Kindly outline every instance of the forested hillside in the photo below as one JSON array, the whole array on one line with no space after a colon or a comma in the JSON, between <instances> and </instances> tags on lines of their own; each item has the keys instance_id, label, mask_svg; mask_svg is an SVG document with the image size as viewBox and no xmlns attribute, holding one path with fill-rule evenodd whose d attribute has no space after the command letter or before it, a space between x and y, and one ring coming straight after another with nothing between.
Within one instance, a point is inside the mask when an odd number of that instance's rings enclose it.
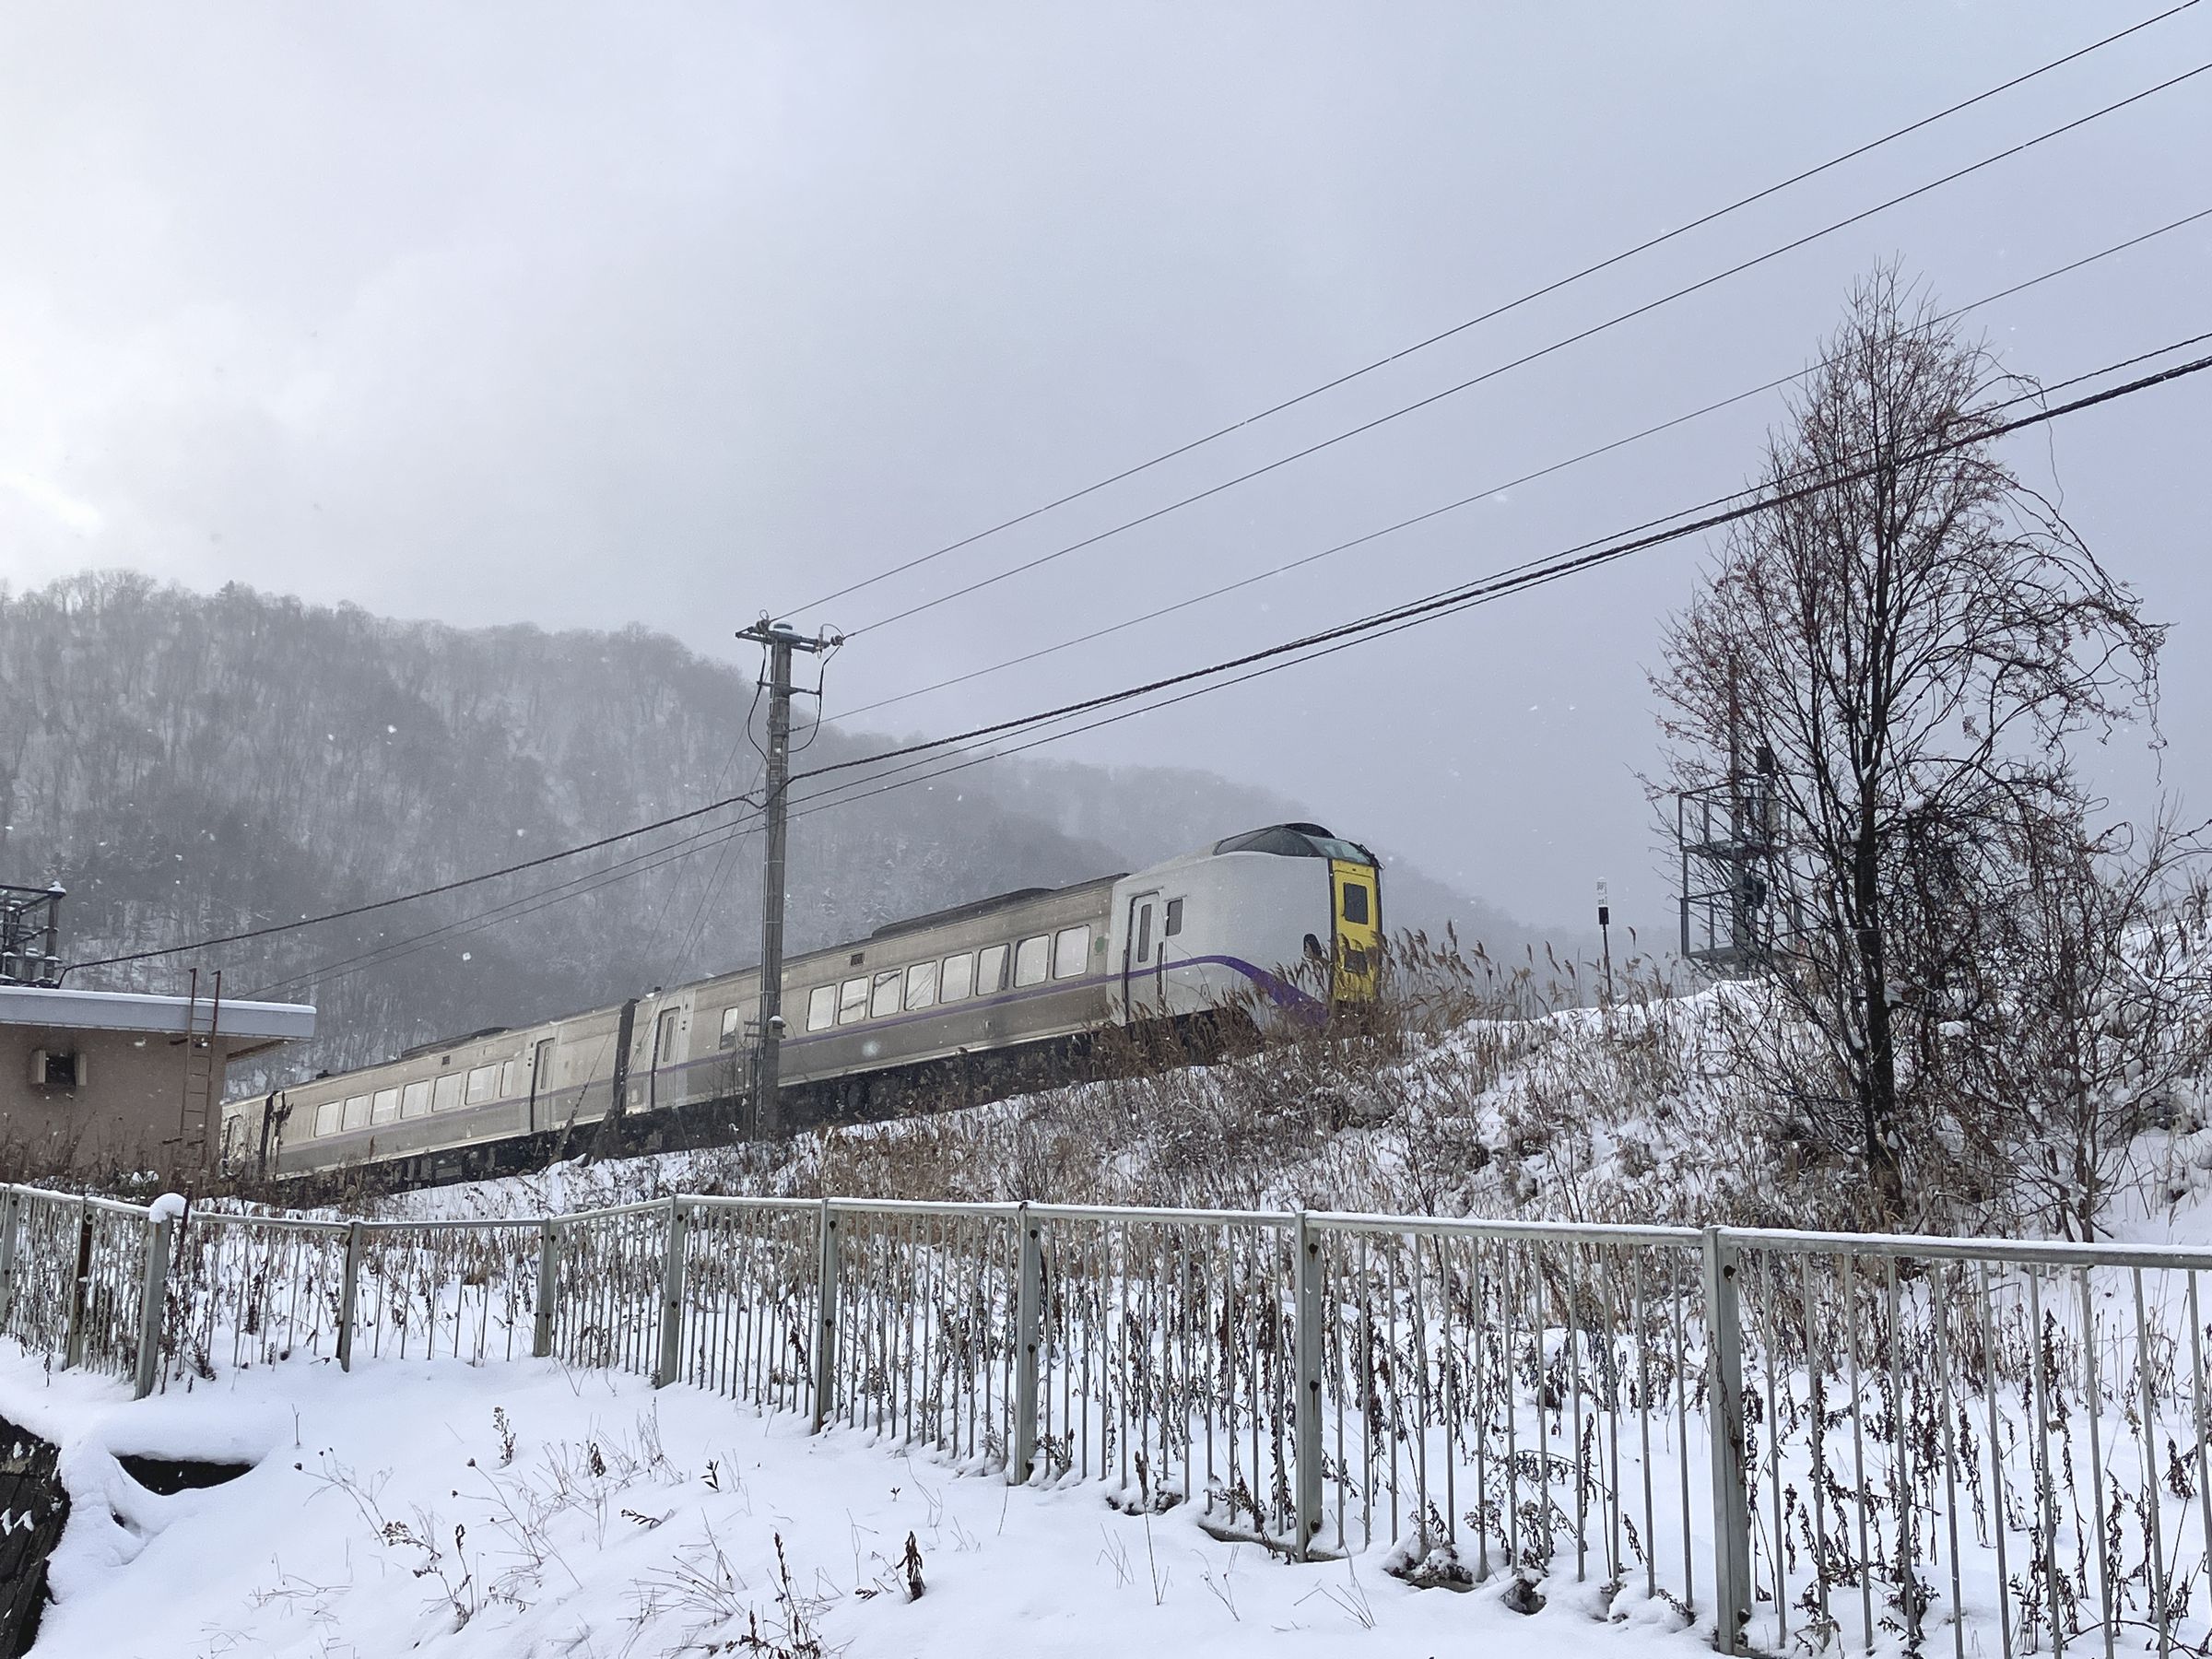
<instances>
[{"instance_id":1,"label":"forested hillside","mask_svg":"<svg viewBox=\"0 0 2212 1659\"><path fill-rule=\"evenodd\" d=\"M310 606L234 586L206 596L126 574L100 572L0 600L0 880L65 884L65 930L72 960L88 960L339 908L476 873L756 788L759 758L747 737L754 678L643 629L550 634L527 626L468 630ZM745 820L729 811L599 854L448 896L194 957L86 971L71 982L182 992L189 966L225 969L225 994L300 996L322 1007L324 1036L288 1065L346 1066L447 1031L527 1020L756 959L758 838L725 833ZM1302 813L1300 804L1194 771L1128 772L1010 759L803 817L793 833L789 923L794 949L863 933L887 920L1023 884L1054 885L1141 865L1221 834ZM1433 928L1450 915L1494 944L1521 947L1526 935L1499 914L1393 864L1392 921ZM880 741L828 726L813 738L806 765L866 753ZM681 843L688 854L639 870L629 860Z\"/></svg>"}]
</instances>

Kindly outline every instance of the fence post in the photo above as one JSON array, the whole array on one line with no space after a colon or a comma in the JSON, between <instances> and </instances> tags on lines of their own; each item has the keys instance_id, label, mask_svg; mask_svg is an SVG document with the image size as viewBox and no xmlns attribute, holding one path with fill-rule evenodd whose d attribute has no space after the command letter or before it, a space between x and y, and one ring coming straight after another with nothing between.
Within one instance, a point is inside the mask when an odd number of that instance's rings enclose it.
<instances>
[{"instance_id":1,"label":"fence post","mask_svg":"<svg viewBox=\"0 0 2212 1659\"><path fill-rule=\"evenodd\" d=\"M160 1339L164 1323L166 1287L176 1220L167 1217L157 1221L148 1217L138 1327L134 1398L143 1399L151 1394L159 1377Z\"/></svg>"},{"instance_id":2,"label":"fence post","mask_svg":"<svg viewBox=\"0 0 2212 1659\"><path fill-rule=\"evenodd\" d=\"M540 1253L534 1312L533 1356L538 1358L549 1357L553 1350L554 1301L558 1291L558 1267L559 1238L554 1221L549 1217L541 1222Z\"/></svg>"},{"instance_id":3,"label":"fence post","mask_svg":"<svg viewBox=\"0 0 2212 1659\"><path fill-rule=\"evenodd\" d=\"M677 1380L680 1369L687 1228L687 1218L681 1197L672 1195L669 1201L659 1334L653 1384L656 1388L668 1386Z\"/></svg>"},{"instance_id":4,"label":"fence post","mask_svg":"<svg viewBox=\"0 0 2212 1659\"><path fill-rule=\"evenodd\" d=\"M11 1317L15 1294L17 1244L21 1202L20 1194L10 1184L0 1195L0 1331L5 1331Z\"/></svg>"},{"instance_id":5,"label":"fence post","mask_svg":"<svg viewBox=\"0 0 2212 1659\"><path fill-rule=\"evenodd\" d=\"M64 1346L63 1369L71 1369L81 1363L86 1339L84 1316L92 1247L91 1206L88 1198L80 1200L76 1241L73 1256Z\"/></svg>"},{"instance_id":6,"label":"fence post","mask_svg":"<svg viewBox=\"0 0 2212 1659\"><path fill-rule=\"evenodd\" d=\"M1308 1213L1301 1207L1296 1218L1294 1277L1295 1303L1294 1332L1297 1391L1295 1402L1295 1492L1298 1559L1306 1560L1312 1541L1323 1524L1322 1418L1321 1238L1311 1227Z\"/></svg>"},{"instance_id":7,"label":"fence post","mask_svg":"<svg viewBox=\"0 0 2212 1659\"><path fill-rule=\"evenodd\" d=\"M1042 1272L1040 1222L1031 1217L1026 1200L1018 1206L1018 1277L1015 1338L1016 1381L1014 1410L1014 1438L1007 1475L1009 1485L1026 1482L1033 1473L1036 1453Z\"/></svg>"},{"instance_id":8,"label":"fence post","mask_svg":"<svg viewBox=\"0 0 2212 1659\"><path fill-rule=\"evenodd\" d=\"M1703 1232L1703 1284L1707 1329L1707 1406L1711 1457L1716 1643L1723 1653L1741 1653L1742 1632L1750 1617L1749 1503L1746 1481L1740 1327L1738 1256L1722 1228L1708 1226Z\"/></svg>"},{"instance_id":9,"label":"fence post","mask_svg":"<svg viewBox=\"0 0 2212 1659\"><path fill-rule=\"evenodd\" d=\"M342 1371L350 1371L358 1298L358 1281L363 1238L363 1224L358 1219L349 1224L344 1260L336 1347L336 1357Z\"/></svg>"},{"instance_id":10,"label":"fence post","mask_svg":"<svg viewBox=\"0 0 2212 1659\"><path fill-rule=\"evenodd\" d=\"M835 1406L834 1371L837 1347L837 1218L829 1197L821 1200L818 1238L818 1314L815 1347L812 1430L818 1433L824 1428Z\"/></svg>"}]
</instances>

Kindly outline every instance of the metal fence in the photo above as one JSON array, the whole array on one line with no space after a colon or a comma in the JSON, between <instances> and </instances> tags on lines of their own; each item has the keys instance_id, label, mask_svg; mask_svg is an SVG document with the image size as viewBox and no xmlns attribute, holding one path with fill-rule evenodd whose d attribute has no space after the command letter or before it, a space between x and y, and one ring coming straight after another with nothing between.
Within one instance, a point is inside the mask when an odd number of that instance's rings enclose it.
<instances>
[{"instance_id":1,"label":"metal fence","mask_svg":"<svg viewBox=\"0 0 2212 1659\"><path fill-rule=\"evenodd\" d=\"M100 1198L56 1194L31 1188L0 1187L0 1332L63 1368L81 1366L140 1379L139 1394L149 1392L154 1367L155 1326L144 1290L165 1276L168 1227L152 1222L146 1209Z\"/></svg>"},{"instance_id":2,"label":"metal fence","mask_svg":"<svg viewBox=\"0 0 2212 1659\"><path fill-rule=\"evenodd\" d=\"M1045 1483L1099 1481L1127 1510L1194 1505L1207 1528L1300 1559L1383 1547L1387 1569L1422 1584L1569 1574L1608 1586L1613 1609L1660 1602L1709 1627L1724 1651L2212 1652L2212 1493L2200 1279L2212 1253L2168 1249L1321 1214L688 1197L526 1221L365 1222L196 1212L182 1222L108 1201L13 1187L0 1192L0 1332L52 1362L127 1376L140 1394L229 1367L377 1358L478 1365L533 1356L632 1372L932 1451L953 1466Z\"/></svg>"}]
</instances>

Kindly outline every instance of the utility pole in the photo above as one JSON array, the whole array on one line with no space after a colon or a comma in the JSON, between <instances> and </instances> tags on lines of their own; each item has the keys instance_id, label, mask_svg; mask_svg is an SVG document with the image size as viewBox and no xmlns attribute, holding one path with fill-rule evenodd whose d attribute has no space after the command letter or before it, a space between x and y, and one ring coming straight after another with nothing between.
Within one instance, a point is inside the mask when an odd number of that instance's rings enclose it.
<instances>
[{"instance_id":1,"label":"utility pole","mask_svg":"<svg viewBox=\"0 0 2212 1659\"><path fill-rule=\"evenodd\" d=\"M757 623L735 637L761 644L768 653L766 687L770 700L764 803L766 834L763 870L761 956L754 1075L754 1116L757 1132L770 1135L780 1132L780 1045L786 1027L781 1009L785 882L787 798L793 652L823 653L843 642L839 635L801 636L788 622L771 622L765 613Z\"/></svg>"}]
</instances>

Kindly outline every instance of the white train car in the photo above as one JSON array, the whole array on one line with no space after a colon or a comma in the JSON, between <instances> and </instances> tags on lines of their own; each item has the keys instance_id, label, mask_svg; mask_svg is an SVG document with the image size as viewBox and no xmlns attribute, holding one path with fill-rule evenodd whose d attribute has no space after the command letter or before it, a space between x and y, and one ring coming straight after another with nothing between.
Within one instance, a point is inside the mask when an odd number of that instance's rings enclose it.
<instances>
[{"instance_id":1,"label":"white train car","mask_svg":"<svg viewBox=\"0 0 2212 1659\"><path fill-rule=\"evenodd\" d=\"M1025 889L888 925L862 939L794 957L784 964L782 1073L786 1122L803 1124L876 1113L923 1088L950 1085L974 1100L1049 1075L1049 1062L1104 1028L1189 1020L1230 1006L1310 1018L1375 994L1382 941L1381 868L1371 853L1313 824L1281 824L1143 870L1055 889ZM224 1147L230 1165L292 1178L380 1167L404 1182L451 1179L543 1162L617 1116L628 1145L645 1147L746 1133L752 1120L749 1085L759 970L747 969L527 1028L483 1031L412 1050L383 1065L322 1077L226 1106Z\"/></svg>"}]
</instances>

